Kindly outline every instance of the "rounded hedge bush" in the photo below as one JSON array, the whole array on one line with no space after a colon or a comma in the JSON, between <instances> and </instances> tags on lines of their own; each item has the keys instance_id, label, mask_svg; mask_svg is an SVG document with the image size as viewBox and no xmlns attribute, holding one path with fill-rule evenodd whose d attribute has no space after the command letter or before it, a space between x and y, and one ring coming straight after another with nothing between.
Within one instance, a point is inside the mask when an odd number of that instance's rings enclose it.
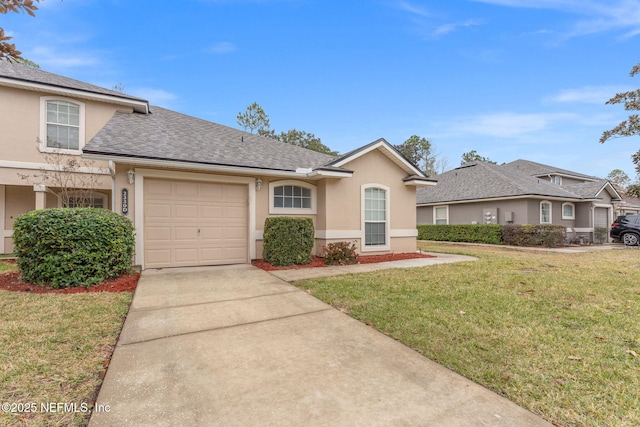
<instances>
[{"instance_id":1,"label":"rounded hedge bush","mask_svg":"<svg viewBox=\"0 0 640 427\"><path fill-rule=\"evenodd\" d=\"M311 254L313 249L315 239L313 222L311 218L289 217L270 217L265 220L263 239L263 260L277 266L287 266L295 264L306 264L310 262L312 258Z\"/></svg>"},{"instance_id":2,"label":"rounded hedge bush","mask_svg":"<svg viewBox=\"0 0 640 427\"><path fill-rule=\"evenodd\" d=\"M108 210L95 208L56 208L32 211L21 215L15 220L13 238L15 247L14 252L18 259L18 266L25 281L59 288L96 285L105 279L125 274L131 270L135 243L133 226L128 219Z\"/></svg>"}]
</instances>

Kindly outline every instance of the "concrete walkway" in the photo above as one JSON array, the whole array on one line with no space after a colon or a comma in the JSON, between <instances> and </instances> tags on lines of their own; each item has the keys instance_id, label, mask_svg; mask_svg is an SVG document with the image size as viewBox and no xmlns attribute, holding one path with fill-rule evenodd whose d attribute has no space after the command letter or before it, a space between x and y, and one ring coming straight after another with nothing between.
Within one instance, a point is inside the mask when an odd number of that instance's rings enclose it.
<instances>
[{"instance_id":1,"label":"concrete walkway","mask_svg":"<svg viewBox=\"0 0 640 427\"><path fill-rule=\"evenodd\" d=\"M407 347L338 311L271 274L249 265L153 270L143 272L97 402L90 426L246 426L261 425L386 426L393 425L468 426L551 426L542 420L511 402L425 358Z\"/></svg>"}]
</instances>

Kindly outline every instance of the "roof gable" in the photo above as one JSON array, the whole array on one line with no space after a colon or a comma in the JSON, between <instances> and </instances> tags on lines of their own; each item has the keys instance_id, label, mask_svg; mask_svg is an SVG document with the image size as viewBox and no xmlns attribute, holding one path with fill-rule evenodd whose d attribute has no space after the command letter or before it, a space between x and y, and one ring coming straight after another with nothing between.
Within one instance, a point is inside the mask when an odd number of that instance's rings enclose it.
<instances>
[{"instance_id":1,"label":"roof gable","mask_svg":"<svg viewBox=\"0 0 640 427\"><path fill-rule=\"evenodd\" d=\"M381 138L373 142L357 149L340 156L329 164L330 166L341 167L354 160L372 151L377 150L381 152L406 173L418 179L427 179L426 175L408 160L396 149L384 139Z\"/></svg>"},{"instance_id":2,"label":"roof gable","mask_svg":"<svg viewBox=\"0 0 640 427\"><path fill-rule=\"evenodd\" d=\"M539 177L546 177L550 175L555 175L574 178L583 180L592 181L600 180L600 178L552 166L534 162L527 160L519 159L502 165L500 166L504 168L512 168L529 175Z\"/></svg>"}]
</instances>

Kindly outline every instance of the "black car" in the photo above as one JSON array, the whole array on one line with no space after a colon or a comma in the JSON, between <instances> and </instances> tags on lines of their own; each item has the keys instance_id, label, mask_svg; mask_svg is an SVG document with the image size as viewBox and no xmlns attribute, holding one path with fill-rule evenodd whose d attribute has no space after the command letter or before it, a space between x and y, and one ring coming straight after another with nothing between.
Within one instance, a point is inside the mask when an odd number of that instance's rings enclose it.
<instances>
[{"instance_id":1,"label":"black car","mask_svg":"<svg viewBox=\"0 0 640 427\"><path fill-rule=\"evenodd\" d=\"M626 245L635 246L640 244L640 214L628 214L630 215L619 216L611 225L610 235L612 238L621 240Z\"/></svg>"}]
</instances>

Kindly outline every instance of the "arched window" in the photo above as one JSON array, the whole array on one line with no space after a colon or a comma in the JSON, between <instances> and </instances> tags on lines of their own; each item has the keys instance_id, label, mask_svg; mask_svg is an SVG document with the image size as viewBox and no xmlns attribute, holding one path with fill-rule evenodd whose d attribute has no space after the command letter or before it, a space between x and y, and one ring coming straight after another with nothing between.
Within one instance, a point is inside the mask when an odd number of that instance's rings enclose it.
<instances>
[{"instance_id":1,"label":"arched window","mask_svg":"<svg viewBox=\"0 0 640 427\"><path fill-rule=\"evenodd\" d=\"M299 181L288 180L286 181L277 181L269 183L270 211L271 214L316 214L316 190L314 185Z\"/></svg>"},{"instance_id":2,"label":"arched window","mask_svg":"<svg viewBox=\"0 0 640 427\"><path fill-rule=\"evenodd\" d=\"M562 204L562 219L567 219L571 220L575 219L575 207L574 203L566 202Z\"/></svg>"},{"instance_id":3,"label":"arched window","mask_svg":"<svg viewBox=\"0 0 640 427\"><path fill-rule=\"evenodd\" d=\"M379 250L388 248L389 244L389 188L376 184L370 184L362 187L364 241L363 250Z\"/></svg>"}]
</instances>

